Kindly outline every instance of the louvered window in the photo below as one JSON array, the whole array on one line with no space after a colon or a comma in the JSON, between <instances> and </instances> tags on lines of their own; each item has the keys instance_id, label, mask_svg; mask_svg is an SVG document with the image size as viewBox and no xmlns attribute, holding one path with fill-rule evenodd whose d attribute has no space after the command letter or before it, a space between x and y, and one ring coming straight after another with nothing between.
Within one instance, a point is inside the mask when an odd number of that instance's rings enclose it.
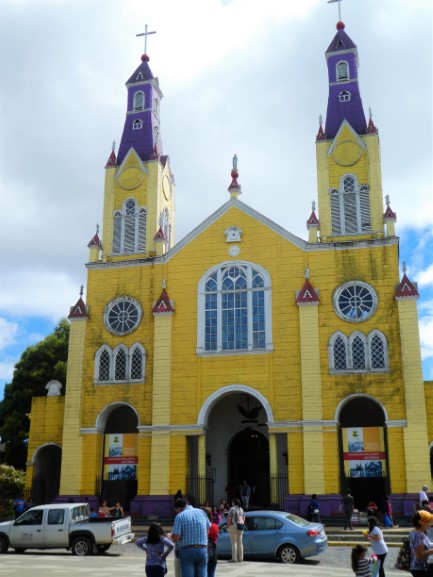
<instances>
[{"instance_id":1,"label":"louvered window","mask_svg":"<svg viewBox=\"0 0 433 577\"><path fill-rule=\"evenodd\" d=\"M342 61L337 64L337 81L345 81L349 79L349 69L348 64L346 61Z\"/></svg>"},{"instance_id":2,"label":"louvered window","mask_svg":"<svg viewBox=\"0 0 433 577\"><path fill-rule=\"evenodd\" d=\"M126 364L127 360L125 351L121 348L117 353L115 357L115 377L114 377L116 381L126 381Z\"/></svg>"},{"instance_id":3,"label":"louvered window","mask_svg":"<svg viewBox=\"0 0 433 577\"><path fill-rule=\"evenodd\" d=\"M141 92L136 92L134 95L134 103L133 105L134 111L139 111L144 110L144 104L145 102L144 93L140 91Z\"/></svg>"},{"instance_id":4,"label":"louvered window","mask_svg":"<svg viewBox=\"0 0 433 577\"><path fill-rule=\"evenodd\" d=\"M138 252L145 252L146 246L146 221L147 215L146 208L142 207L137 210L137 202L133 199L128 199L124 204L123 210L114 212L113 239L113 254L130 254Z\"/></svg>"},{"instance_id":5,"label":"louvered window","mask_svg":"<svg viewBox=\"0 0 433 577\"><path fill-rule=\"evenodd\" d=\"M270 348L269 342L271 333L269 279L267 273L245 263L245 264L223 266L202 280L203 311L200 305L199 323L203 323L203 327L199 329L198 351L221 352L258 350Z\"/></svg>"},{"instance_id":6,"label":"louvered window","mask_svg":"<svg viewBox=\"0 0 433 577\"><path fill-rule=\"evenodd\" d=\"M358 184L356 178L351 175L346 175L342 178L340 190L334 189L330 189L330 199L332 230L333 234L352 234L369 231L371 231L369 187L363 184L358 190Z\"/></svg>"}]
</instances>

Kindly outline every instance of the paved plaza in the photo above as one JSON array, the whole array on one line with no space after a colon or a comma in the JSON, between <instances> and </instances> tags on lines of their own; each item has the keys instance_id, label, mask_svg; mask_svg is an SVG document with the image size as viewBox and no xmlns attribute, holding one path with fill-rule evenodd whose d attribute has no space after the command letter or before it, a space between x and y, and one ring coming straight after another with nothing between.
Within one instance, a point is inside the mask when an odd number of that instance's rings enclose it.
<instances>
[{"instance_id":1,"label":"paved plaza","mask_svg":"<svg viewBox=\"0 0 433 577\"><path fill-rule=\"evenodd\" d=\"M11 577L117 577L121 574L129 577L144 577L145 556L132 545L120 547L112 547L113 551L101 556L94 556L81 558L73 556L68 552L58 550L54 551L30 551L18 555L11 551L0 557L0 575ZM278 577L282 576L299 577L348 577L354 575L349 566L350 552L350 547L330 547L320 558L310 559L296 565L285 565L274 562L245 562L238 564L232 564L222 560L218 562L216 576L245 577ZM393 569L398 549L391 548L385 565L387 577L401 577L403 572ZM174 576L173 559L168 557L168 577Z\"/></svg>"}]
</instances>

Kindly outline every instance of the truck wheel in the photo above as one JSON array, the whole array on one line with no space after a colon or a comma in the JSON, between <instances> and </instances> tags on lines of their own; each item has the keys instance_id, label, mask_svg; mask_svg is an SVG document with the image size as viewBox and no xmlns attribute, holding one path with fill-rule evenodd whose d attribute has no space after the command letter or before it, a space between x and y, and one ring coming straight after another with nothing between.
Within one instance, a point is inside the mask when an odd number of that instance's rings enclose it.
<instances>
[{"instance_id":1,"label":"truck wheel","mask_svg":"<svg viewBox=\"0 0 433 577\"><path fill-rule=\"evenodd\" d=\"M108 544L104 545L98 545L97 548L98 554L102 554L104 553L110 548L111 544Z\"/></svg>"},{"instance_id":2,"label":"truck wheel","mask_svg":"<svg viewBox=\"0 0 433 577\"><path fill-rule=\"evenodd\" d=\"M84 556L91 555L93 551L93 547L91 542L89 538L85 537L77 537L72 544L72 554L79 556Z\"/></svg>"},{"instance_id":3,"label":"truck wheel","mask_svg":"<svg viewBox=\"0 0 433 577\"><path fill-rule=\"evenodd\" d=\"M1 536L0 537L0 554L4 554L7 552L8 548L8 544L5 538Z\"/></svg>"}]
</instances>

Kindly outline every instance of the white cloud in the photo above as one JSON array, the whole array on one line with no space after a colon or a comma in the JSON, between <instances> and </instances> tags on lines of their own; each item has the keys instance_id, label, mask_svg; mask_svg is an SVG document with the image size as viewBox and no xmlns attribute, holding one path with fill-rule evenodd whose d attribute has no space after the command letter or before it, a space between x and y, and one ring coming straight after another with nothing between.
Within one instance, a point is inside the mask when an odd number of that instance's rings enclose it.
<instances>
[{"instance_id":1,"label":"white cloud","mask_svg":"<svg viewBox=\"0 0 433 577\"><path fill-rule=\"evenodd\" d=\"M427 269L418 272L417 275L417 281L418 285L420 288L424 288L430 286L433 288L433 263L429 265Z\"/></svg>"},{"instance_id":2,"label":"white cloud","mask_svg":"<svg viewBox=\"0 0 433 577\"><path fill-rule=\"evenodd\" d=\"M15 365L18 361L19 357L15 358L8 358L4 360L0 361L0 381L8 382L10 383L12 379Z\"/></svg>"},{"instance_id":3,"label":"white cloud","mask_svg":"<svg viewBox=\"0 0 433 577\"><path fill-rule=\"evenodd\" d=\"M14 344L15 344L17 335L19 328L19 324L13 321L9 321L1 317L0 318L0 350L5 349Z\"/></svg>"}]
</instances>

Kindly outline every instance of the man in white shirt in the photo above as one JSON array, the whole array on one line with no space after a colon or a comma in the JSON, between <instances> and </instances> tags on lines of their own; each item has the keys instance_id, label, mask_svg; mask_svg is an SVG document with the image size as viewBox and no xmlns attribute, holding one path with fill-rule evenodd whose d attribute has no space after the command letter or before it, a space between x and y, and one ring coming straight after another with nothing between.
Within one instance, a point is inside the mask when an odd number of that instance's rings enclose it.
<instances>
[{"instance_id":1,"label":"man in white shirt","mask_svg":"<svg viewBox=\"0 0 433 577\"><path fill-rule=\"evenodd\" d=\"M421 490L419 493L419 503L421 507L423 502L424 501L429 501L429 498L426 492L428 489L428 487L424 485L423 485Z\"/></svg>"}]
</instances>

